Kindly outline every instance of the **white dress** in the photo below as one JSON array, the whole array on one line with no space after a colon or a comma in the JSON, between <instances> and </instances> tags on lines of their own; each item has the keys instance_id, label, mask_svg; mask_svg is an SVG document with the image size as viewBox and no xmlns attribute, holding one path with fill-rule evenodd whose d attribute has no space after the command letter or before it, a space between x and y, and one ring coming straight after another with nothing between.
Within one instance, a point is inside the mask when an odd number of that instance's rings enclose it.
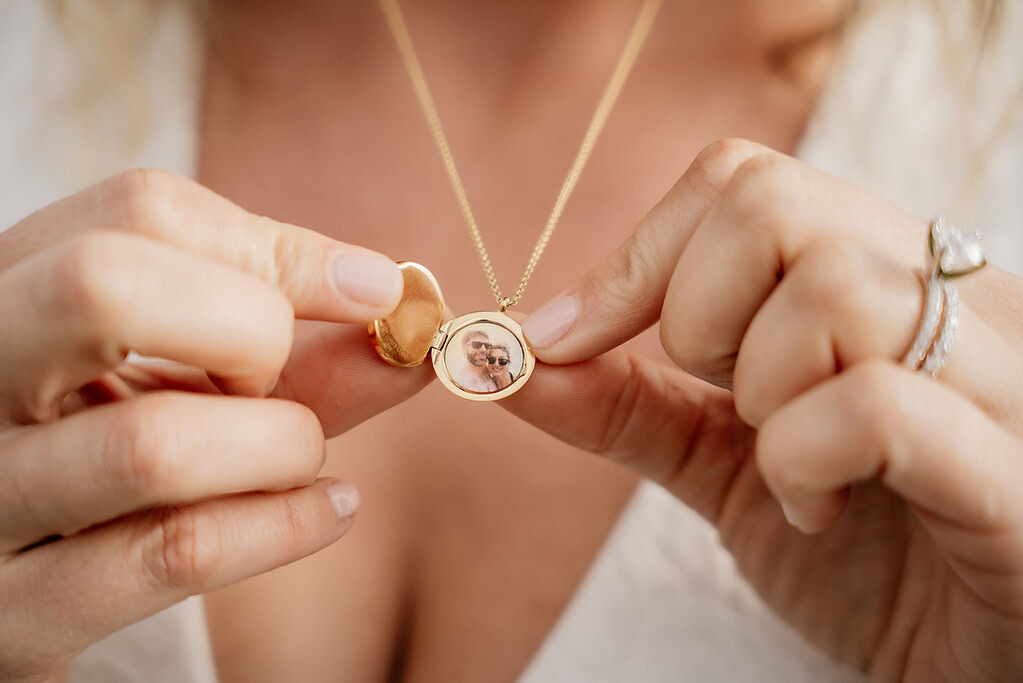
<instances>
[{"instance_id":1,"label":"white dress","mask_svg":"<svg viewBox=\"0 0 1023 683\"><path fill-rule=\"evenodd\" d=\"M564 681L858 681L861 676L829 662L768 611L738 572L709 525L657 486L640 485L566 610L521 677L525 683ZM989 258L999 266L1021 272L1023 262L1023 115L1004 121L971 195L957 191L972 165L970 156L1008 108L1005 92L1023 79L1023 12L1020 3L1008 3L1006 52L976 75L979 95L965 106L947 77L934 21L916 5L895 2L855 29L849 48L836 69L797 153L803 160L872 189L924 218L953 206L954 217L984 228ZM115 109L101 101L89 112L95 125L90 135L64 112L78 74L74 56L45 12L46 3L23 0L0 0L0 230L36 209L122 167L140 165L163 167L184 175L195 175L198 67L196 43L178 3L165 3L140 62L154 102L151 131L136 149L122 149L123 129ZM200 597L191 599L96 643L74 662L70 679L76 683L134 681L196 683L216 681Z\"/></svg>"}]
</instances>

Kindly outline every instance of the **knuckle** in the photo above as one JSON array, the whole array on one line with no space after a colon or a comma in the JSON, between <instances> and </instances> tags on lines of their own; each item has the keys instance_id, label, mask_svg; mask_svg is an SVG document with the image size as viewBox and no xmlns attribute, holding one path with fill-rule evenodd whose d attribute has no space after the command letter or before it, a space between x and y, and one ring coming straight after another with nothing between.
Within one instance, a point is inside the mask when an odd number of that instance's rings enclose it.
<instances>
[{"instance_id":1,"label":"knuckle","mask_svg":"<svg viewBox=\"0 0 1023 683\"><path fill-rule=\"evenodd\" d=\"M85 309L91 311L100 310L106 307L111 294L120 294L119 279L110 266L113 260L111 252L117 252L123 247L113 234L98 232L78 237L65 246L54 263L51 277L57 293L62 295L62 302L70 312Z\"/></svg>"},{"instance_id":2,"label":"knuckle","mask_svg":"<svg viewBox=\"0 0 1023 683\"><path fill-rule=\"evenodd\" d=\"M692 347L688 342L684 333L680 333L676 326L669 321L678 320L677 316L667 316L662 314L662 320L658 331L660 344L670 359L679 367L689 372L694 371L694 355L692 351Z\"/></svg>"},{"instance_id":3,"label":"knuckle","mask_svg":"<svg viewBox=\"0 0 1023 683\"><path fill-rule=\"evenodd\" d=\"M762 149L754 143L742 138L731 137L714 141L702 149L697 155L676 187L679 191L695 192L711 203L715 201L724 191L736 169L745 161Z\"/></svg>"},{"instance_id":4,"label":"knuckle","mask_svg":"<svg viewBox=\"0 0 1023 683\"><path fill-rule=\"evenodd\" d=\"M666 354L674 364L689 374L722 387L730 388L733 383L733 375L737 356L737 352L728 349L720 348L720 344L711 343L706 336L699 336L693 333L692 324L692 317L676 308L670 312L666 311L662 313L659 331L659 341Z\"/></svg>"},{"instance_id":5,"label":"knuckle","mask_svg":"<svg viewBox=\"0 0 1023 683\"><path fill-rule=\"evenodd\" d=\"M620 312L623 316L621 324L628 326L636 322L652 320L659 311L661 302L650 296L650 292L657 285L652 281L659 268L655 257L641 230L637 230L605 260L600 267L584 276L583 286L604 309Z\"/></svg>"},{"instance_id":6,"label":"knuckle","mask_svg":"<svg viewBox=\"0 0 1023 683\"><path fill-rule=\"evenodd\" d=\"M680 367L689 371L694 370L695 355L692 346L688 341L684 332L679 330L672 321L685 318L681 316L675 315L670 316L662 314L662 320L659 330L659 340L662 347L673 362Z\"/></svg>"},{"instance_id":7,"label":"knuckle","mask_svg":"<svg viewBox=\"0 0 1023 683\"><path fill-rule=\"evenodd\" d=\"M739 225L766 230L780 237L790 217L804 201L803 181L797 162L781 154L757 154L743 162L735 172L722 200L727 206Z\"/></svg>"},{"instance_id":8,"label":"knuckle","mask_svg":"<svg viewBox=\"0 0 1023 683\"><path fill-rule=\"evenodd\" d=\"M758 430L755 442L755 454L756 466L768 487L776 494L783 498L792 496L801 497L813 490L811 485L806 480L803 465L791 444L792 434L783 434L769 421Z\"/></svg>"},{"instance_id":9,"label":"knuckle","mask_svg":"<svg viewBox=\"0 0 1023 683\"><path fill-rule=\"evenodd\" d=\"M320 526L317 522L317 518L307 500L300 499L293 495L286 493L278 496L280 503L278 509L280 527L284 529L287 542L294 548L304 548L312 544L319 534Z\"/></svg>"},{"instance_id":10,"label":"knuckle","mask_svg":"<svg viewBox=\"0 0 1023 683\"><path fill-rule=\"evenodd\" d=\"M644 380L641 367L632 356L626 356L626 371L620 383L609 396L610 400L607 418L602 421L603 427L599 430L596 438L590 450L600 455L610 455L618 451L620 446L625 440L625 436L637 415L644 386Z\"/></svg>"},{"instance_id":11,"label":"knuckle","mask_svg":"<svg viewBox=\"0 0 1023 683\"><path fill-rule=\"evenodd\" d=\"M793 469L789 465L787 455L791 450L784 447L786 435L778 433L773 424L769 421L759 429L756 435L754 448L756 467L771 490L778 492L785 491L785 474Z\"/></svg>"},{"instance_id":12,"label":"knuckle","mask_svg":"<svg viewBox=\"0 0 1023 683\"><path fill-rule=\"evenodd\" d=\"M276 376L281 373L293 350L295 318L291 303L278 291L258 282L253 282L256 287L245 290L251 315L245 321L247 344L239 350L238 361L244 359L249 372L257 376L272 375Z\"/></svg>"},{"instance_id":13,"label":"knuckle","mask_svg":"<svg viewBox=\"0 0 1023 683\"><path fill-rule=\"evenodd\" d=\"M283 400L279 402L288 413L284 427L293 440L297 464L296 470L298 478L294 485L304 485L313 481L326 462L326 445L324 433L319 419L312 410L298 403Z\"/></svg>"},{"instance_id":14,"label":"knuckle","mask_svg":"<svg viewBox=\"0 0 1023 683\"><path fill-rule=\"evenodd\" d=\"M601 410L598 428L588 449L661 484L666 484L676 478L687 459L688 449L683 446L676 447L678 435L674 416L663 409L666 397L672 390L657 373L652 373L634 356L628 354L623 375L613 386L609 386ZM663 443L673 443L668 448L662 447ZM703 418L694 416L697 423Z\"/></svg>"},{"instance_id":15,"label":"knuckle","mask_svg":"<svg viewBox=\"0 0 1023 683\"><path fill-rule=\"evenodd\" d=\"M729 169L728 175L757 153L758 146L750 140L737 137L726 137L712 142L703 148L695 158L696 166L702 169Z\"/></svg>"},{"instance_id":16,"label":"knuckle","mask_svg":"<svg viewBox=\"0 0 1023 683\"><path fill-rule=\"evenodd\" d=\"M108 432L106 450L106 471L112 482L121 488L137 492L159 490L173 475L172 454L175 448L176 430L168 428L167 415L174 411L178 398L170 393L150 396L118 405L118 412Z\"/></svg>"},{"instance_id":17,"label":"knuckle","mask_svg":"<svg viewBox=\"0 0 1023 683\"><path fill-rule=\"evenodd\" d=\"M719 138L708 144L698 154L697 159L711 161L721 158L747 158L756 147L754 143L748 139L734 136Z\"/></svg>"},{"instance_id":18,"label":"knuckle","mask_svg":"<svg viewBox=\"0 0 1023 683\"><path fill-rule=\"evenodd\" d=\"M733 375L732 389L735 412L745 423L755 427L761 426L764 422L768 413L764 395L765 389L762 375L749 371L742 361L736 363L736 369Z\"/></svg>"},{"instance_id":19,"label":"knuckle","mask_svg":"<svg viewBox=\"0 0 1023 683\"><path fill-rule=\"evenodd\" d=\"M308 248L299 237L300 233L298 228L284 229L270 218L260 216L256 219L257 224L261 224L263 228L262 232L268 236L270 241L269 253L271 257L265 261L266 272L262 275L267 281L275 284L284 283L290 283L294 278L287 278L287 273L301 272L308 262Z\"/></svg>"},{"instance_id":20,"label":"knuckle","mask_svg":"<svg viewBox=\"0 0 1023 683\"><path fill-rule=\"evenodd\" d=\"M286 363L291 353L294 341L294 330L295 316L294 309L291 303L283 293L276 289L271 288L267 298L268 308L265 314L271 363L274 370L279 371Z\"/></svg>"},{"instance_id":21,"label":"knuckle","mask_svg":"<svg viewBox=\"0 0 1023 683\"><path fill-rule=\"evenodd\" d=\"M903 371L889 362L874 360L860 363L843 372L843 405L848 406L852 419L865 430L871 443L887 450L891 445L891 436L896 433L896 427L905 418L907 407L901 390Z\"/></svg>"},{"instance_id":22,"label":"knuckle","mask_svg":"<svg viewBox=\"0 0 1023 683\"><path fill-rule=\"evenodd\" d=\"M79 237L65 246L54 262L50 276L59 315L66 316L81 323L87 342L91 334L93 343L100 351L114 356L113 360L121 361L126 353L126 349L110 348L104 340L116 337L110 330L116 330L136 292L138 274L132 263L132 245L120 235L104 232L96 232Z\"/></svg>"},{"instance_id":23,"label":"knuckle","mask_svg":"<svg viewBox=\"0 0 1023 683\"><path fill-rule=\"evenodd\" d=\"M248 344L244 345L245 350L254 354L249 360L255 365L258 372L279 372L291 354L294 340L295 312L293 305L285 293L273 285L249 273L239 273L237 283L232 291L235 297L244 297L249 314L244 321Z\"/></svg>"},{"instance_id":24,"label":"knuckle","mask_svg":"<svg viewBox=\"0 0 1023 683\"><path fill-rule=\"evenodd\" d=\"M178 187L183 181L174 174L164 170L148 168L137 168L121 172L104 182L104 201L109 212L119 220L115 221L125 229L144 230L168 224L169 214L173 206Z\"/></svg>"},{"instance_id":25,"label":"knuckle","mask_svg":"<svg viewBox=\"0 0 1023 683\"><path fill-rule=\"evenodd\" d=\"M847 404L857 425L865 436L865 441L880 455L885 470L896 479L901 479L904 471L911 466L911 454L904 448L903 433L908 420L912 419L911 397L906 384L906 371L890 362L876 360L861 363L847 371L848 381L845 386Z\"/></svg>"},{"instance_id":26,"label":"knuckle","mask_svg":"<svg viewBox=\"0 0 1023 683\"><path fill-rule=\"evenodd\" d=\"M158 587L169 588L195 593L212 584L217 576L224 560L224 545L220 528L214 516L203 514L196 506L172 506L147 512L148 522L144 541L141 545L141 561L144 574Z\"/></svg>"},{"instance_id":27,"label":"knuckle","mask_svg":"<svg viewBox=\"0 0 1023 683\"><path fill-rule=\"evenodd\" d=\"M794 294L799 305L816 313L826 312L829 317L858 318L864 313L863 281L865 270L862 263L863 256L861 250L849 241L830 238L814 242L798 259L790 276L794 283Z\"/></svg>"},{"instance_id":28,"label":"knuckle","mask_svg":"<svg viewBox=\"0 0 1023 683\"><path fill-rule=\"evenodd\" d=\"M900 430L909 413L910 398L905 389L905 371L890 362L878 360L862 362L843 371L835 381L835 404L842 407L841 419L854 426L862 437L861 441L880 454L886 470L896 472L905 466L899 439ZM805 479L801 460L807 456L798 448L792 448L793 439L799 438L791 422L767 420L758 432L756 442L756 460L758 469L772 490L791 497L820 492Z\"/></svg>"}]
</instances>

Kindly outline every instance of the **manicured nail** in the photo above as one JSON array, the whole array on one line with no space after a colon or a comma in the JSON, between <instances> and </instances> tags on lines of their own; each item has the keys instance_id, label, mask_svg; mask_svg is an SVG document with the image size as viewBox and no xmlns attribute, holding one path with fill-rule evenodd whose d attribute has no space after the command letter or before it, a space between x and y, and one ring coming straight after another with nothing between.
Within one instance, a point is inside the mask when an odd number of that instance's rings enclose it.
<instances>
[{"instance_id":1,"label":"manicured nail","mask_svg":"<svg viewBox=\"0 0 1023 683\"><path fill-rule=\"evenodd\" d=\"M360 501L360 497L356 488L352 485L348 483L339 481L332 481L326 487L326 492L339 519L345 519L353 515L359 507Z\"/></svg>"},{"instance_id":2,"label":"manicured nail","mask_svg":"<svg viewBox=\"0 0 1023 683\"><path fill-rule=\"evenodd\" d=\"M579 317L581 306L578 296L574 295L563 295L552 300L528 316L522 323L523 332L531 345L535 348L545 348L551 346L566 336L575 325Z\"/></svg>"},{"instance_id":3,"label":"manicured nail","mask_svg":"<svg viewBox=\"0 0 1023 683\"><path fill-rule=\"evenodd\" d=\"M402 275L397 264L384 256L369 252L352 251L338 253L331 266L331 275L338 292L352 301L373 306L392 307L398 302L402 292Z\"/></svg>"},{"instance_id":4,"label":"manicured nail","mask_svg":"<svg viewBox=\"0 0 1023 683\"><path fill-rule=\"evenodd\" d=\"M806 533L807 529L797 510L792 506L784 501L781 501L781 507L784 515L789 524Z\"/></svg>"}]
</instances>

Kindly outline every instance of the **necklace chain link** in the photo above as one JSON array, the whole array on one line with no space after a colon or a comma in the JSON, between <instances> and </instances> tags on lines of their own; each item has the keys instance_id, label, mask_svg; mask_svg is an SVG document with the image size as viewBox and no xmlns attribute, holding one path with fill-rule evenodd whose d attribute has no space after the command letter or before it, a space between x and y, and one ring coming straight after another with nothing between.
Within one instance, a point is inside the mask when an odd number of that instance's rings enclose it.
<instances>
[{"instance_id":1,"label":"necklace chain link","mask_svg":"<svg viewBox=\"0 0 1023 683\"><path fill-rule=\"evenodd\" d=\"M502 312L518 303L561 217L568 199L575 187L600 133L623 87L660 8L663 0L645 0L637 16L625 46L591 120L578 152L562 185L550 215L536 243L518 286L513 296L505 298L500 288L484 242L472 212L445 135L430 91L397 0L379 0L441 157L491 288Z\"/></svg>"}]
</instances>

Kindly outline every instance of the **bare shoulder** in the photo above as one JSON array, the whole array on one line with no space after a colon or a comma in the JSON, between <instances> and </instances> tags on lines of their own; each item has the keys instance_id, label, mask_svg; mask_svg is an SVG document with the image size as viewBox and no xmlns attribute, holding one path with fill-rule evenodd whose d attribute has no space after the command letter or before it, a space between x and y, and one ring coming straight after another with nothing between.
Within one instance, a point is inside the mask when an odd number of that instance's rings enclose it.
<instances>
[{"instance_id":1,"label":"bare shoulder","mask_svg":"<svg viewBox=\"0 0 1023 683\"><path fill-rule=\"evenodd\" d=\"M511 680L521 671L557 620L635 487L634 476L593 456L570 449L522 424L495 406L458 401L436 386L411 401L331 442L331 454L323 473L356 482L364 500L355 526L343 540L312 557L207 596L207 611L221 680L331 679L340 675L350 680Z\"/></svg>"}]
</instances>

